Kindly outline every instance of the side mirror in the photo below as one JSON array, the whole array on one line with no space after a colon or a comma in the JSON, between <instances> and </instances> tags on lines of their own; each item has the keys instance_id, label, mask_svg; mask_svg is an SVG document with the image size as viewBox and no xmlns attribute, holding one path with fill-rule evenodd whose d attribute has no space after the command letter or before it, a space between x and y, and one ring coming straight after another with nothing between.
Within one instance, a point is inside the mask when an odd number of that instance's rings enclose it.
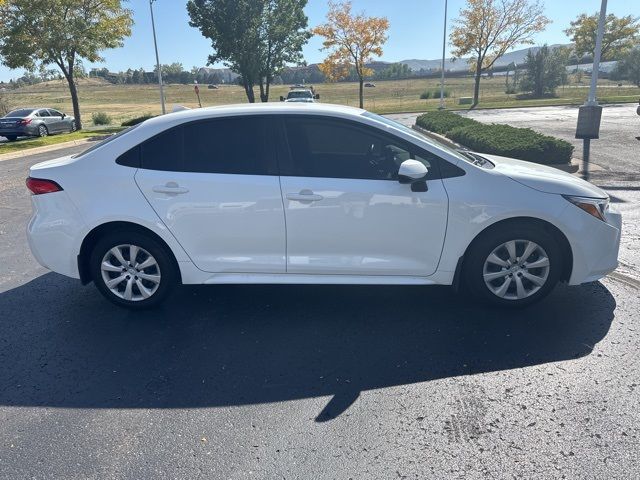
<instances>
[{"instance_id":1,"label":"side mirror","mask_svg":"<svg viewBox=\"0 0 640 480\"><path fill-rule=\"evenodd\" d=\"M314 97L314 99L318 100L320 99L320 95L319 94L315 94Z\"/></svg>"},{"instance_id":2,"label":"side mirror","mask_svg":"<svg viewBox=\"0 0 640 480\"><path fill-rule=\"evenodd\" d=\"M283 102L285 101L285 97L284 96L280 96L280 101Z\"/></svg>"},{"instance_id":3,"label":"side mirror","mask_svg":"<svg viewBox=\"0 0 640 480\"><path fill-rule=\"evenodd\" d=\"M65 115L67 114L63 113L61 114L63 119L67 116Z\"/></svg>"},{"instance_id":4,"label":"side mirror","mask_svg":"<svg viewBox=\"0 0 640 480\"><path fill-rule=\"evenodd\" d=\"M405 160L400 166L398 174L398 181L402 184L410 184L413 192L423 192L427 191L427 185L425 180L428 173L427 167L422 163L416 160Z\"/></svg>"}]
</instances>

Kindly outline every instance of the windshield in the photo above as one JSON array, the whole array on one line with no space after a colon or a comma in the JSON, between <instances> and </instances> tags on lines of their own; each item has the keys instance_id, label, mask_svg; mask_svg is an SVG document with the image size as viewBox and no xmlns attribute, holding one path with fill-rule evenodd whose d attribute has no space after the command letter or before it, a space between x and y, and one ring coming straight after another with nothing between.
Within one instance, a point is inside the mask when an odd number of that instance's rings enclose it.
<instances>
[{"instance_id":1,"label":"windshield","mask_svg":"<svg viewBox=\"0 0 640 480\"><path fill-rule=\"evenodd\" d=\"M9 112L5 117L5 118L14 117L25 117L30 115L34 110L35 109L20 109Z\"/></svg>"},{"instance_id":2,"label":"windshield","mask_svg":"<svg viewBox=\"0 0 640 480\"><path fill-rule=\"evenodd\" d=\"M134 125L108 137L105 139L95 144L89 148L71 157L73 158L78 158L83 156L118 138L128 132L134 129L142 123Z\"/></svg>"},{"instance_id":3,"label":"windshield","mask_svg":"<svg viewBox=\"0 0 640 480\"><path fill-rule=\"evenodd\" d=\"M309 91L292 91L288 93L288 98L313 98L313 94Z\"/></svg>"},{"instance_id":4,"label":"windshield","mask_svg":"<svg viewBox=\"0 0 640 480\"><path fill-rule=\"evenodd\" d=\"M470 158L458 151L421 133L393 120L367 111L362 114L364 116L382 123L386 125L402 131L431 145L436 148L444 151L459 159L463 160L467 162L473 162Z\"/></svg>"}]
</instances>

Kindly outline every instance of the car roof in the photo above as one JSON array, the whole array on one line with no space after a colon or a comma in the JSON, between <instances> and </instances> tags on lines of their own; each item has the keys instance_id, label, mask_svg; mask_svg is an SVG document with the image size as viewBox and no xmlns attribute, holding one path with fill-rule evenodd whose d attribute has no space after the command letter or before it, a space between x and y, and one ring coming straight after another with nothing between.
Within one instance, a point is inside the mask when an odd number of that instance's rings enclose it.
<instances>
[{"instance_id":1,"label":"car roof","mask_svg":"<svg viewBox=\"0 0 640 480\"><path fill-rule=\"evenodd\" d=\"M277 102L269 102L265 103L228 105L184 110L155 117L145 121L144 125L153 128L163 128L191 121L217 117L241 115L294 113L313 114L333 116L359 116L366 111L353 107L322 103Z\"/></svg>"}]
</instances>

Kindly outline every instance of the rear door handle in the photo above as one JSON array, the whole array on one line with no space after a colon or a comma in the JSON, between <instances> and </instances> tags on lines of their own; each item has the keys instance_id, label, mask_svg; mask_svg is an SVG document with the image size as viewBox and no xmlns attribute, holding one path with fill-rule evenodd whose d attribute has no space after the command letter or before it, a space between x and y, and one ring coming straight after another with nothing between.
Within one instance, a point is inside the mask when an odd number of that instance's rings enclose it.
<instances>
[{"instance_id":1,"label":"rear door handle","mask_svg":"<svg viewBox=\"0 0 640 480\"><path fill-rule=\"evenodd\" d=\"M307 202L311 202L320 201L324 198L322 195L314 194L310 189L305 189L297 193L288 193L286 196L287 199L292 201Z\"/></svg>"},{"instance_id":2,"label":"rear door handle","mask_svg":"<svg viewBox=\"0 0 640 480\"><path fill-rule=\"evenodd\" d=\"M164 185L157 185L152 188L153 191L157 193L169 194L171 195L184 194L189 192L189 189L184 187L180 187L177 183L173 182L169 182Z\"/></svg>"}]
</instances>

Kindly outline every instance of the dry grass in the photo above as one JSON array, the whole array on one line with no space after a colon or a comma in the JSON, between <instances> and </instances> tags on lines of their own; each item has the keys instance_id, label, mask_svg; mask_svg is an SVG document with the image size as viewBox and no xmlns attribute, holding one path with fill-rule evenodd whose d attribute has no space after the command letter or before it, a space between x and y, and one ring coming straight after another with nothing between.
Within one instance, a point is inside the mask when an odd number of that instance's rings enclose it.
<instances>
[{"instance_id":1,"label":"dry grass","mask_svg":"<svg viewBox=\"0 0 640 480\"><path fill-rule=\"evenodd\" d=\"M95 112L104 112L112 117L116 125L125 120L145 114L159 114L159 93L156 85L113 85L97 79L89 79L80 81L79 89L84 125L90 124L91 114ZM436 79L411 79L413 80L375 81L376 88L365 88L365 109L380 113L423 111L437 108L440 99L419 100L420 92L437 89L440 82ZM482 79L480 108L537 105L582 104L587 94L587 84L578 85L573 84L557 89L558 98L535 100L517 100L514 95L506 95L504 77ZM6 92L6 97L12 107L25 106L49 106L71 113L71 103L66 84L60 81L54 81ZM357 106L357 83L336 83L315 85L322 102ZM202 85L200 89L203 106L247 102L241 86L225 85L216 90L210 90ZM599 84L598 95L601 100L609 102L636 102L640 96L640 88L627 85L619 87L611 81L603 80ZM192 85L168 85L164 91L169 111L174 104L197 108L197 101ZM471 78L454 78L446 80L446 88L452 96L446 100L447 108L467 108L458 106L458 98L472 96L473 83ZM273 86L270 100L276 101L288 91L288 86Z\"/></svg>"}]
</instances>

